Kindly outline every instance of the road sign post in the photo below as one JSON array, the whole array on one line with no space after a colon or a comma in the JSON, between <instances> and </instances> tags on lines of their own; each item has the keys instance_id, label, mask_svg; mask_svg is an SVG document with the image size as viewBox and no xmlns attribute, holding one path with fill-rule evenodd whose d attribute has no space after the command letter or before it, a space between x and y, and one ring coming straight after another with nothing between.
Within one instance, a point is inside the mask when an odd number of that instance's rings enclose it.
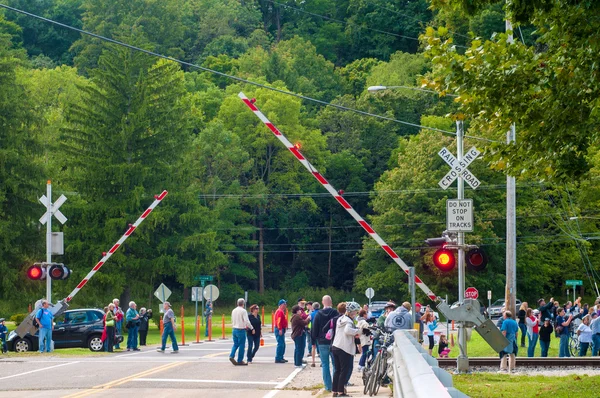
<instances>
[{"instance_id":1,"label":"road sign post","mask_svg":"<svg viewBox=\"0 0 600 398\"><path fill-rule=\"evenodd\" d=\"M488 310L490 306L491 307L492 292L493 291L489 290L487 292L488 306Z\"/></svg>"},{"instance_id":2,"label":"road sign post","mask_svg":"<svg viewBox=\"0 0 600 398\"><path fill-rule=\"evenodd\" d=\"M374 296L375 293L373 288L368 287L365 292L365 296L368 298L369 302L369 309L371 305L371 300Z\"/></svg>"},{"instance_id":3,"label":"road sign post","mask_svg":"<svg viewBox=\"0 0 600 398\"><path fill-rule=\"evenodd\" d=\"M473 205L464 200L464 182L466 181L473 189L477 189L481 183L467 168L480 155L480 151L473 147L463 154L464 142L464 133L463 120L456 121L457 129L457 154L456 158L445 146L437 154L452 168L438 183L441 188L445 190L457 179L458 201L447 201L447 209L452 211L447 214L447 224L457 232L458 256L458 292L459 304L463 304L465 296L465 265L464 232L471 232L473 228ZM459 354L457 361L457 373L465 373L469 371L469 363L467 351L466 333L464 323L460 321L458 326ZM469 222L464 221L469 212L465 209L470 209L470 218Z\"/></svg>"},{"instance_id":4,"label":"road sign post","mask_svg":"<svg viewBox=\"0 0 600 398\"><path fill-rule=\"evenodd\" d=\"M63 225L68 219L57 209L68 199L62 194L57 201L53 205L52 200L52 188L51 181L47 180L47 191L46 195L39 198L39 200L46 208L46 212L39 220L42 225L46 224L47 229L46 234L46 264L52 264L52 230L51 226L52 216L56 217L59 222ZM52 290L51 285L52 278L48 276L46 279L46 298L50 303Z\"/></svg>"}]
</instances>

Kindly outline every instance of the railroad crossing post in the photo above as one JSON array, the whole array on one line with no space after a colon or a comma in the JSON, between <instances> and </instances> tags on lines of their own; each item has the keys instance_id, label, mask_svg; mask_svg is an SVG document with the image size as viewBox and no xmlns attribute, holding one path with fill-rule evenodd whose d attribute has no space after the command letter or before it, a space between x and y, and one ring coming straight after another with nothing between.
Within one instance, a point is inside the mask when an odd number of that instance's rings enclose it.
<instances>
[{"instance_id":1,"label":"railroad crossing post","mask_svg":"<svg viewBox=\"0 0 600 398\"><path fill-rule=\"evenodd\" d=\"M464 232L458 232L458 291L459 303L462 305L464 301L465 283L465 269ZM458 373L465 373L469 371L469 361L467 353L466 331L462 320L458 324L459 355L457 359L457 369ZM463 160L464 133L463 124L463 120L456 121L457 127L457 159L459 163ZM460 173L457 180L458 188L458 200L464 199L464 179Z\"/></svg>"}]
</instances>

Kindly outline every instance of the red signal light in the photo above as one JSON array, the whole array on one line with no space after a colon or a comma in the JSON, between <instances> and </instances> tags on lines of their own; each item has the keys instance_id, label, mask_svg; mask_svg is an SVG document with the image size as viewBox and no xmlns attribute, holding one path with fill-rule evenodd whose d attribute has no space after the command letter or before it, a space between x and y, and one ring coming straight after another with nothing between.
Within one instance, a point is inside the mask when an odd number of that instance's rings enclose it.
<instances>
[{"instance_id":1,"label":"red signal light","mask_svg":"<svg viewBox=\"0 0 600 398\"><path fill-rule=\"evenodd\" d=\"M43 268L39 265L33 265L27 269L27 277L32 280L41 280L45 279L46 275L45 269Z\"/></svg>"},{"instance_id":2,"label":"red signal light","mask_svg":"<svg viewBox=\"0 0 600 398\"><path fill-rule=\"evenodd\" d=\"M436 267L442 271L445 272L451 271L454 268L456 264L454 252L448 249L443 248L436 251L433 256L433 262Z\"/></svg>"},{"instance_id":3,"label":"red signal light","mask_svg":"<svg viewBox=\"0 0 600 398\"><path fill-rule=\"evenodd\" d=\"M70 275L71 272L69 268L68 268L62 264L55 264L50 267L49 271L49 275L52 279L56 280L67 279Z\"/></svg>"},{"instance_id":4,"label":"red signal light","mask_svg":"<svg viewBox=\"0 0 600 398\"><path fill-rule=\"evenodd\" d=\"M300 142L296 142L294 145L295 148L299 150L302 148L302 144Z\"/></svg>"},{"instance_id":5,"label":"red signal light","mask_svg":"<svg viewBox=\"0 0 600 398\"><path fill-rule=\"evenodd\" d=\"M466 254L466 261L468 269L474 271L479 271L483 270L487 266L488 260L486 255L484 251L478 248L469 250Z\"/></svg>"}]
</instances>

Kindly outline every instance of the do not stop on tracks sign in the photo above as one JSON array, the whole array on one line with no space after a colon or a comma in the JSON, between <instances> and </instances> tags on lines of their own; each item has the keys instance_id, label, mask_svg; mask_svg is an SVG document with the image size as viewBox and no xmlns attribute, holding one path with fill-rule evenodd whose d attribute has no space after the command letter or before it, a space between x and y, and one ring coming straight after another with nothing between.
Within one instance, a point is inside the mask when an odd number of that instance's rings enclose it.
<instances>
[{"instance_id":1,"label":"do not stop on tracks sign","mask_svg":"<svg viewBox=\"0 0 600 398\"><path fill-rule=\"evenodd\" d=\"M479 294L477 289L473 287L470 287L465 290L465 294L464 295L465 299L478 299Z\"/></svg>"}]
</instances>

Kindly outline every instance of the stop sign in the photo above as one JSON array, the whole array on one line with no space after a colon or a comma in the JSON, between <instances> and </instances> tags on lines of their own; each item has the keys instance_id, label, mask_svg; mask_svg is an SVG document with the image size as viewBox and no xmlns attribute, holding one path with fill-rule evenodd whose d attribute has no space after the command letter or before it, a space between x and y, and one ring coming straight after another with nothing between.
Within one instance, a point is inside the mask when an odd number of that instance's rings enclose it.
<instances>
[{"instance_id":1,"label":"stop sign","mask_svg":"<svg viewBox=\"0 0 600 398\"><path fill-rule=\"evenodd\" d=\"M470 287L465 290L465 296L464 294L465 299L477 299L479 295L477 289L473 287Z\"/></svg>"}]
</instances>

